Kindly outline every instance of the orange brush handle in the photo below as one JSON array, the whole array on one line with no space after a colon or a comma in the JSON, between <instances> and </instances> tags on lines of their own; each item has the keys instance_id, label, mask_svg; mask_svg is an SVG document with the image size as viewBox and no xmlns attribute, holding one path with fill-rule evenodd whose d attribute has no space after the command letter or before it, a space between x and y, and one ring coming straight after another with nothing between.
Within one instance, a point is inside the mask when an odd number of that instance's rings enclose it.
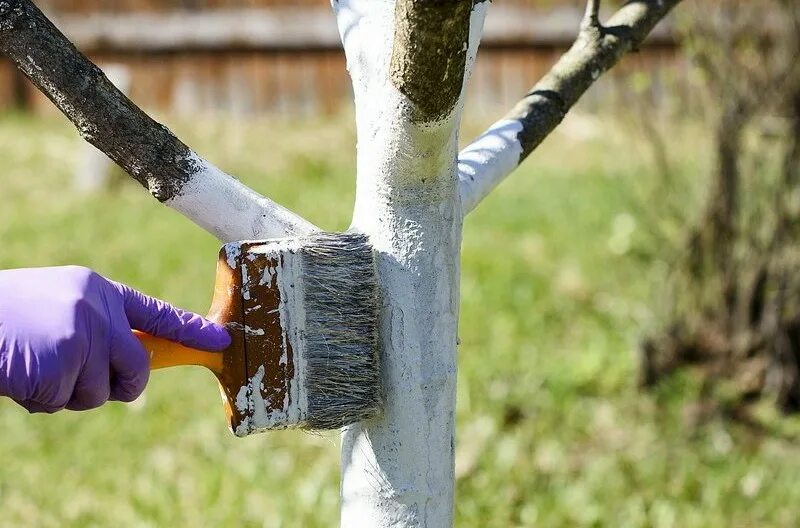
<instances>
[{"instance_id":1,"label":"orange brush handle","mask_svg":"<svg viewBox=\"0 0 800 528\"><path fill-rule=\"evenodd\" d=\"M145 333L134 330L133 334L142 344L148 352L150 357L150 368L153 370L176 366L191 365L203 366L215 373L220 373L223 369L223 354L218 352L208 352L195 349L164 339L155 337Z\"/></svg>"}]
</instances>

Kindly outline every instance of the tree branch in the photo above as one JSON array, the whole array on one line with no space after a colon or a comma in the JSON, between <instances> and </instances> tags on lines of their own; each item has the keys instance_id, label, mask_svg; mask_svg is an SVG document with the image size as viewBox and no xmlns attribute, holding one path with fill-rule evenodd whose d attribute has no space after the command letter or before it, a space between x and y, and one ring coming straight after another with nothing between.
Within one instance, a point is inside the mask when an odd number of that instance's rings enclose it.
<instances>
[{"instance_id":1,"label":"tree branch","mask_svg":"<svg viewBox=\"0 0 800 528\"><path fill-rule=\"evenodd\" d=\"M191 219L223 240L281 235L312 230L313 226L290 212L262 197L195 154L165 127L151 119L114 86L98 68L79 52L30 0L0 0L0 52L8 56L16 65L75 125L82 137L110 157L159 200L182 212Z\"/></svg>"},{"instance_id":2,"label":"tree branch","mask_svg":"<svg viewBox=\"0 0 800 528\"><path fill-rule=\"evenodd\" d=\"M602 27L599 20L599 12L601 0L587 0L587 4L585 14L581 26L581 30L585 31L590 28L598 30Z\"/></svg>"},{"instance_id":3,"label":"tree branch","mask_svg":"<svg viewBox=\"0 0 800 528\"><path fill-rule=\"evenodd\" d=\"M512 172L553 130L563 119L567 112L599 77L617 63L627 52L636 50L655 25L667 15L681 0L632 0L617 11L604 27L598 20L599 0L588 0L587 13L576 41L551 69L511 111L459 154L459 177L463 211L466 215L501 181Z\"/></svg>"}]
</instances>

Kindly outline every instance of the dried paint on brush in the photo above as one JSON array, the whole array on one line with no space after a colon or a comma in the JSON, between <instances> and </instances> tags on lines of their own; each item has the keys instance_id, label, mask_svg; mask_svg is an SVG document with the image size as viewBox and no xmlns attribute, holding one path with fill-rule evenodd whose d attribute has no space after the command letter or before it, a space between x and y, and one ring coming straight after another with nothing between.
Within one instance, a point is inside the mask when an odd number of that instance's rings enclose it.
<instances>
[{"instance_id":1,"label":"dried paint on brush","mask_svg":"<svg viewBox=\"0 0 800 528\"><path fill-rule=\"evenodd\" d=\"M228 392L232 430L238 437L270 429L297 427L315 429L334 429L375 416L381 409L381 381L377 342L377 287L372 250L365 236L353 233L316 233L298 238L232 243L223 247L219 265L228 265L241 282L241 321L229 328L240 335L242 381L234 397Z\"/></svg>"}]
</instances>

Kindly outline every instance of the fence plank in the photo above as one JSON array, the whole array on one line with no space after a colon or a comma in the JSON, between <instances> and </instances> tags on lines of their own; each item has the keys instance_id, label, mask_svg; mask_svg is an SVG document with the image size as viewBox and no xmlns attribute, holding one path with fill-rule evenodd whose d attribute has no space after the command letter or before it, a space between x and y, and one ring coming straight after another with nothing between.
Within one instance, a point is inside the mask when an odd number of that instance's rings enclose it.
<instances>
[{"instance_id":1,"label":"fence plank","mask_svg":"<svg viewBox=\"0 0 800 528\"><path fill-rule=\"evenodd\" d=\"M269 9L231 9L204 11L177 10L161 12L146 11L119 13L106 10L78 14L58 11L53 13L54 23L83 51L107 51L170 52L192 50L230 50L234 49L275 50L337 49L341 47L336 22L330 10L313 7L281 7ZM573 7L560 7L548 10L500 4L494 6L487 17L482 47L565 46L572 42L576 34L581 16L581 9ZM669 24L662 24L653 33L648 42L664 44L673 43Z\"/></svg>"}]
</instances>

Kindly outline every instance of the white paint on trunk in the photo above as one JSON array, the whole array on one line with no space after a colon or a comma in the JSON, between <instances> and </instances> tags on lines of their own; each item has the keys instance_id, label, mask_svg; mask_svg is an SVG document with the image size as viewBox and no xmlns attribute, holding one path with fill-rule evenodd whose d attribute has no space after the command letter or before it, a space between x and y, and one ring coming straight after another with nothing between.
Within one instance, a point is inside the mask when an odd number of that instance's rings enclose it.
<instances>
[{"instance_id":1,"label":"white paint on trunk","mask_svg":"<svg viewBox=\"0 0 800 528\"><path fill-rule=\"evenodd\" d=\"M458 174L463 213L465 215L475 208L480 201L484 198L507 176L518 166L523 149L518 139L518 135L524 129L521 121L505 119L497 122L467 147L460 152L458 159Z\"/></svg>"},{"instance_id":2,"label":"white paint on trunk","mask_svg":"<svg viewBox=\"0 0 800 528\"><path fill-rule=\"evenodd\" d=\"M384 415L374 420L345 428L342 449L341 527L451 527L453 515L456 350L459 295L459 260L462 218L456 175L457 136L462 100L449 117L433 124L416 124L410 121L410 102L390 84L388 74L394 31L394 0L341 0L333 2L354 86L358 137L358 176L353 228L367 234L376 252L378 279L382 299L380 328L385 397ZM487 3L480 3L474 10L467 68L472 66Z\"/></svg>"},{"instance_id":3,"label":"white paint on trunk","mask_svg":"<svg viewBox=\"0 0 800 528\"><path fill-rule=\"evenodd\" d=\"M166 204L180 212L224 242L249 239L274 238L292 235L306 234L318 230L315 226L287 209L260 195L207 161L192 153L192 160L200 169L182 188L179 194L168 200Z\"/></svg>"}]
</instances>

